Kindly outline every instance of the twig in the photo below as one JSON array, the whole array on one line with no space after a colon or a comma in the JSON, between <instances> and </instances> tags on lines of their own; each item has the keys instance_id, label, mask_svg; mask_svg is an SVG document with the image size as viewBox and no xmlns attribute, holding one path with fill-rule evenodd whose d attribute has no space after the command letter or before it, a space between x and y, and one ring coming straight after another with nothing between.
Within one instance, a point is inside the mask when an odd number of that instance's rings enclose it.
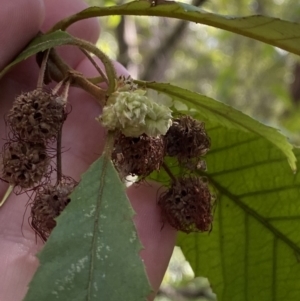
<instances>
[{"instance_id":1,"label":"twig","mask_svg":"<svg viewBox=\"0 0 300 301\"><path fill-rule=\"evenodd\" d=\"M164 168L166 172L175 183L177 181L175 177L169 168L166 164L167 163L163 162L162 167Z\"/></svg>"},{"instance_id":2,"label":"twig","mask_svg":"<svg viewBox=\"0 0 300 301\"><path fill-rule=\"evenodd\" d=\"M62 150L62 129L65 119L65 117L61 124L57 135L57 144L56 157L57 163L56 161L57 169L57 183L58 185L61 181L62 177L62 153L61 148ZM67 102L68 95L70 84L70 80L66 81L64 89L61 96L63 100L63 104L65 105L63 107L64 109Z\"/></svg>"},{"instance_id":3,"label":"twig","mask_svg":"<svg viewBox=\"0 0 300 301\"><path fill-rule=\"evenodd\" d=\"M57 153L56 157L57 173L57 185L61 182L62 176L62 154L61 150L62 146L62 125L63 125L62 123L58 132L57 139Z\"/></svg>"},{"instance_id":4,"label":"twig","mask_svg":"<svg viewBox=\"0 0 300 301\"><path fill-rule=\"evenodd\" d=\"M0 207L2 207L11 194L14 188L14 187L13 185L9 185L9 186L6 191L5 194L2 199L0 203Z\"/></svg>"},{"instance_id":5,"label":"twig","mask_svg":"<svg viewBox=\"0 0 300 301\"><path fill-rule=\"evenodd\" d=\"M84 49L80 48L81 50L86 56L95 68L99 73L105 82L108 84L108 80L106 76L99 66L97 64L90 54Z\"/></svg>"},{"instance_id":6,"label":"twig","mask_svg":"<svg viewBox=\"0 0 300 301\"><path fill-rule=\"evenodd\" d=\"M37 89L42 90L44 82L44 78L47 66L48 59L50 51L50 49L49 49L44 53L42 62L38 78L37 85Z\"/></svg>"}]
</instances>

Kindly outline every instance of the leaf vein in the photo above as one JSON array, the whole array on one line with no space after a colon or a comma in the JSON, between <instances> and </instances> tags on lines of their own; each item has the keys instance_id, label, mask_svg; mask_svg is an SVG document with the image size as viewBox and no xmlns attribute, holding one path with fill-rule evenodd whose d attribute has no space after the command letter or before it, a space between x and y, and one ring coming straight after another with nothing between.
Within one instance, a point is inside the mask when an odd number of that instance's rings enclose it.
<instances>
[{"instance_id":1,"label":"leaf vein","mask_svg":"<svg viewBox=\"0 0 300 301\"><path fill-rule=\"evenodd\" d=\"M261 224L272 233L273 233L273 235L279 239L298 254L300 254L300 248L292 241L276 228L268 221L256 211L252 209L240 200L239 196L234 195L212 178L208 176L209 179L213 185L217 188L220 193L226 196L238 206L248 214L251 216Z\"/></svg>"},{"instance_id":2,"label":"leaf vein","mask_svg":"<svg viewBox=\"0 0 300 301\"><path fill-rule=\"evenodd\" d=\"M252 26L248 27L244 27L241 29L246 30L250 30L256 28L262 27L272 23L276 21L277 21L277 19L273 19L271 20L270 20L266 22Z\"/></svg>"},{"instance_id":3,"label":"leaf vein","mask_svg":"<svg viewBox=\"0 0 300 301\"><path fill-rule=\"evenodd\" d=\"M288 186L284 186L268 189L250 192L249 192L242 194L237 195L237 197L239 197L241 199L253 196L266 194L279 192L287 190L298 190L299 188L294 185L286 185Z\"/></svg>"},{"instance_id":4,"label":"leaf vein","mask_svg":"<svg viewBox=\"0 0 300 301\"><path fill-rule=\"evenodd\" d=\"M249 291L248 284L248 280L247 282L248 274L248 267L249 263L248 259L249 241L249 220L248 216L245 211L244 213L245 217L245 237L244 262L244 273L245 275L244 284L245 282L244 298L245 301L248 301L248 289Z\"/></svg>"},{"instance_id":5,"label":"leaf vein","mask_svg":"<svg viewBox=\"0 0 300 301\"><path fill-rule=\"evenodd\" d=\"M218 148L214 148L208 152L210 153L208 154L214 154L225 150L232 149L234 147L240 146L244 144L246 144L250 142L254 142L262 138L260 137L253 137L255 138L246 139L246 140L234 143L233 143L230 145Z\"/></svg>"},{"instance_id":6,"label":"leaf vein","mask_svg":"<svg viewBox=\"0 0 300 301\"><path fill-rule=\"evenodd\" d=\"M223 225L222 220L223 222L222 215L222 204L220 204L218 211L219 223L219 227L220 245L220 254L222 254L220 257L221 265L222 269L223 287L223 298L226 293L227 284L226 281L226 265L224 261L225 256L224 255L224 240Z\"/></svg>"},{"instance_id":7,"label":"leaf vein","mask_svg":"<svg viewBox=\"0 0 300 301\"><path fill-rule=\"evenodd\" d=\"M289 221L294 220L298 220L300 219L300 215L298 216L278 216L267 218L265 219L268 221L285 221L285 220Z\"/></svg>"},{"instance_id":8,"label":"leaf vein","mask_svg":"<svg viewBox=\"0 0 300 301\"><path fill-rule=\"evenodd\" d=\"M273 253L272 260L273 258L272 271L272 300L276 301L276 290L277 276L276 278L277 272L277 242L278 242L276 237L274 237L273 242Z\"/></svg>"},{"instance_id":9,"label":"leaf vein","mask_svg":"<svg viewBox=\"0 0 300 301\"><path fill-rule=\"evenodd\" d=\"M99 227L99 219L101 203L103 193L105 178L105 176L107 168L108 160L107 156L104 156L103 164L99 183L99 188L98 200L96 203L95 214L95 218L93 230L93 235L91 245L91 249L89 273L88 286L86 300L91 300L93 280L94 264L95 266L96 251L97 247L96 247L98 235L97 234Z\"/></svg>"},{"instance_id":10,"label":"leaf vein","mask_svg":"<svg viewBox=\"0 0 300 301\"><path fill-rule=\"evenodd\" d=\"M215 177L216 176L225 175L239 171L241 171L254 168L272 163L279 163L287 160L285 159L287 158L281 158L277 159L269 160L258 162L257 162L254 164L250 164L234 168L216 172L214 173L210 173L210 175Z\"/></svg>"}]
</instances>

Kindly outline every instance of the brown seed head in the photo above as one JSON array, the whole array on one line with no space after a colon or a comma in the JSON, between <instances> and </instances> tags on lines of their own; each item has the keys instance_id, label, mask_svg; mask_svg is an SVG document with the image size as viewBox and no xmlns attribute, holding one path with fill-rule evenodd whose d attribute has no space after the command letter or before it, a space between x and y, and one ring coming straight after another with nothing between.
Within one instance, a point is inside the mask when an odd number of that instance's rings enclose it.
<instances>
[{"instance_id":1,"label":"brown seed head","mask_svg":"<svg viewBox=\"0 0 300 301\"><path fill-rule=\"evenodd\" d=\"M7 142L4 146L2 157L2 161L3 167L2 171L4 179L15 186L18 186L22 188L27 188L31 187L42 179L46 172L50 162L49 156L47 154L45 146L42 144L34 144L27 142L17 141L19 142Z\"/></svg>"},{"instance_id":2,"label":"brown seed head","mask_svg":"<svg viewBox=\"0 0 300 301\"><path fill-rule=\"evenodd\" d=\"M69 195L70 195L74 188L75 182L71 184L61 184L57 186L47 185L42 187L38 190L32 205L31 210L31 225L33 229L37 232L44 241L46 241L51 233L56 224L55 218L58 217L70 201Z\"/></svg>"},{"instance_id":3,"label":"brown seed head","mask_svg":"<svg viewBox=\"0 0 300 301\"><path fill-rule=\"evenodd\" d=\"M210 139L207 134L205 130L205 124L188 116L182 116L182 117L174 119L172 125L169 129L165 136L166 147L166 151L167 155L172 156L178 157L178 161L185 162L193 158L205 155L210 147Z\"/></svg>"},{"instance_id":4,"label":"brown seed head","mask_svg":"<svg viewBox=\"0 0 300 301\"><path fill-rule=\"evenodd\" d=\"M55 139L63 121L65 120L64 104L59 96L55 96L50 93L38 90L34 90L20 95L16 98L12 108L7 116L7 122L15 135L23 140L37 143L51 139Z\"/></svg>"},{"instance_id":5,"label":"brown seed head","mask_svg":"<svg viewBox=\"0 0 300 301\"><path fill-rule=\"evenodd\" d=\"M188 233L202 231L210 231L213 218L212 213L213 203L213 199L207 184L199 177L189 176L180 178L175 182L173 182L169 190L161 194L158 201L158 205L161 207L163 220L168 222L173 227L178 230Z\"/></svg>"},{"instance_id":6,"label":"brown seed head","mask_svg":"<svg viewBox=\"0 0 300 301\"><path fill-rule=\"evenodd\" d=\"M163 140L161 136L155 137L151 137L144 134L137 138L127 137L123 134L119 134L115 140L114 149L112 155L112 160L116 168L120 173L122 178L131 175L138 176L142 178L147 176L155 170L159 170L160 167L163 162L164 152L164 144Z\"/></svg>"}]
</instances>

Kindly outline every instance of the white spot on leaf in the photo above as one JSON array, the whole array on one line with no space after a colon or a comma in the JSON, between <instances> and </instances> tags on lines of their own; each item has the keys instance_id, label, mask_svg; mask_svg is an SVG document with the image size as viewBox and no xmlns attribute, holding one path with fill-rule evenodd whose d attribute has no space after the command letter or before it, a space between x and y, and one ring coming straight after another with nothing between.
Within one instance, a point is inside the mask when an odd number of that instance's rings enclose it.
<instances>
[{"instance_id":1,"label":"white spot on leaf","mask_svg":"<svg viewBox=\"0 0 300 301\"><path fill-rule=\"evenodd\" d=\"M135 231L133 231L129 240L131 242L129 243L134 243L136 241L137 237L137 235Z\"/></svg>"},{"instance_id":2,"label":"white spot on leaf","mask_svg":"<svg viewBox=\"0 0 300 301\"><path fill-rule=\"evenodd\" d=\"M89 218L94 216L95 210L96 210L96 206L94 204L90 206L90 212L89 213L85 213L84 216Z\"/></svg>"}]
</instances>

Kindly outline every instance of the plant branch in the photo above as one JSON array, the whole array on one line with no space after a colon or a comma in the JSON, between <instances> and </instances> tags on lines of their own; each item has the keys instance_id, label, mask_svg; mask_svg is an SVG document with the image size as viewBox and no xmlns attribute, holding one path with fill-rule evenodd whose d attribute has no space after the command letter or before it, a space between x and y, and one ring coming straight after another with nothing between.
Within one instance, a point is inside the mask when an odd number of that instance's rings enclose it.
<instances>
[{"instance_id":1,"label":"plant branch","mask_svg":"<svg viewBox=\"0 0 300 301\"><path fill-rule=\"evenodd\" d=\"M73 69L62 60L53 48L50 53L48 66L49 70L50 77L57 82L62 81L68 77L70 77L72 81L72 86L79 86L87 92L94 96L103 107L104 104L102 99L105 94L105 91L95 84L101 82L101 80L99 77L90 79L86 78L79 72Z\"/></svg>"},{"instance_id":2,"label":"plant branch","mask_svg":"<svg viewBox=\"0 0 300 301\"><path fill-rule=\"evenodd\" d=\"M101 60L105 68L106 73L107 77L108 83L107 95L109 95L115 91L116 79L117 77L115 69L113 64L109 57L99 49L93 44L87 41L83 40L73 37L73 39L68 42L67 45L71 45L76 46L88 52L92 53ZM72 72L72 73L77 72L73 70L56 55L56 57L55 54L51 57L54 58L59 70L63 71L63 77L65 77L67 72L73 71ZM89 86L86 82L86 87L93 85L91 82ZM100 89L99 87L96 88ZM78 71L77 74L79 73ZM78 81L78 76L77 79ZM81 82L82 84L82 79Z\"/></svg>"},{"instance_id":3,"label":"plant branch","mask_svg":"<svg viewBox=\"0 0 300 301\"><path fill-rule=\"evenodd\" d=\"M62 176L62 129L66 116L65 111L64 112L64 118L61 123L58 133L57 138L57 148L56 152L57 158L56 156L57 162L57 185L61 182ZM65 106L67 102L69 89L70 85L70 80L67 80L65 84L65 86L63 92L61 96L62 97L64 106L63 105L64 110L65 110Z\"/></svg>"},{"instance_id":4,"label":"plant branch","mask_svg":"<svg viewBox=\"0 0 300 301\"><path fill-rule=\"evenodd\" d=\"M125 38L125 16L121 16L121 19L117 27L116 28L116 35L118 46L119 52L117 60L118 60L126 69L129 61L129 46Z\"/></svg>"},{"instance_id":5,"label":"plant branch","mask_svg":"<svg viewBox=\"0 0 300 301\"><path fill-rule=\"evenodd\" d=\"M56 153L57 151L56 157L57 173L57 177L56 182L57 180L57 185L61 182L62 176L62 141L62 124L58 132L57 139L57 148Z\"/></svg>"},{"instance_id":6,"label":"plant branch","mask_svg":"<svg viewBox=\"0 0 300 301\"><path fill-rule=\"evenodd\" d=\"M49 54L51 50L49 49L44 53L43 57L42 62L39 73L37 84L37 89L42 89L44 84L44 78L47 66L48 58L49 58Z\"/></svg>"},{"instance_id":7,"label":"plant branch","mask_svg":"<svg viewBox=\"0 0 300 301\"><path fill-rule=\"evenodd\" d=\"M169 175L173 182L176 182L177 181L175 177L165 162L164 163L163 161L162 166L168 175Z\"/></svg>"},{"instance_id":8,"label":"plant branch","mask_svg":"<svg viewBox=\"0 0 300 301\"><path fill-rule=\"evenodd\" d=\"M116 79L117 77L115 69L113 64L109 57L99 49L93 44L84 40L83 40L75 38L69 43L71 44L79 47L83 49L92 53L100 59L104 65L108 81L108 87L107 94L109 95L115 91Z\"/></svg>"},{"instance_id":9,"label":"plant branch","mask_svg":"<svg viewBox=\"0 0 300 301\"><path fill-rule=\"evenodd\" d=\"M86 50L82 49L81 50L89 60L98 72L102 78L104 82L106 82L108 85L108 80L106 76L101 69L97 64L93 58Z\"/></svg>"},{"instance_id":10,"label":"plant branch","mask_svg":"<svg viewBox=\"0 0 300 301\"><path fill-rule=\"evenodd\" d=\"M3 197L0 202L0 207L2 207L13 191L14 187L14 186L10 184L7 189Z\"/></svg>"}]
</instances>

